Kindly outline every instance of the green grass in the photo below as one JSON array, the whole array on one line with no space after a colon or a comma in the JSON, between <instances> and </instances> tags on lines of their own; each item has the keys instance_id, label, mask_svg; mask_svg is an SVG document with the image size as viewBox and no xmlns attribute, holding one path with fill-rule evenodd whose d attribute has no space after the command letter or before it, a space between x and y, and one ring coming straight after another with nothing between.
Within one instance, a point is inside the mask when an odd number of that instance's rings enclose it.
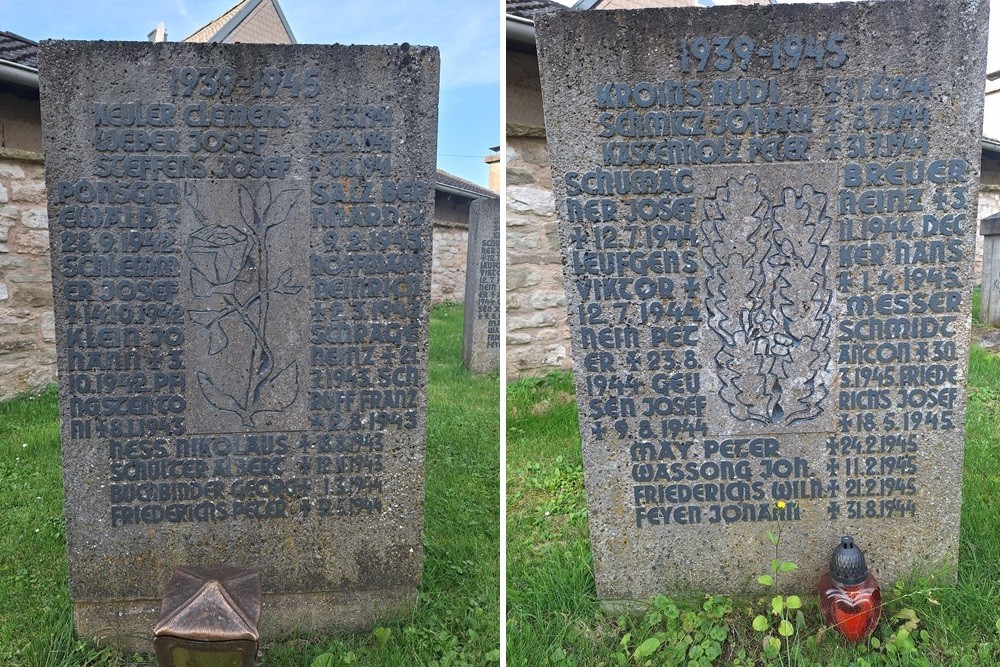
<instances>
[{"instance_id":1,"label":"green grass","mask_svg":"<svg viewBox=\"0 0 1000 667\"><path fill-rule=\"evenodd\" d=\"M579 434L572 378L567 373L513 383L508 387L507 444L507 589L508 595L507 664L511 666L696 665L805 665L845 667L943 665L1000 665L1000 374L1000 359L973 345L970 366L958 581L950 585L929 577L901 583L883 582L886 605L876 641L852 647L833 634L820 635L821 618L814 600L806 599L804 618L788 656L764 658L760 634L751 629L751 620L770 600L711 597L695 593L671 600L657 599L644 619L610 615L602 611L596 595L590 551ZM907 608L915 613L918 625L909 633L899 631L906 619L891 617ZM655 647L652 658L644 657L645 650Z\"/></svg>"},{"instance_id":2,"label":"green grass","mask_svg":"<svg viewBox=\"0 0 1000 667\"><path fill-rule=\"evenodd\" d=\"M428 393L424 574L415 610L406 618L384 624L372 631L336 637L306 636L264 644L262 666L377 665L479 666L499 663L499 377L469 375L461 365L462 306L449 305L432 309ZM67 585L56 393L52 389L37 397L21 397L0 405L0 667L118 666L148 664L148 658L99 649L73 637Z\"/></svg>"}]
</instances>

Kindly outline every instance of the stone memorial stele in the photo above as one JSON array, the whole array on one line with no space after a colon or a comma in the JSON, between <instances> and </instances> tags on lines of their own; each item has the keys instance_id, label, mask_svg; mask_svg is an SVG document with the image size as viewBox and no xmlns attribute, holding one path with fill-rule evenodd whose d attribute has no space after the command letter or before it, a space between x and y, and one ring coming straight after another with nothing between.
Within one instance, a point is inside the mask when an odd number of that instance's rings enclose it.
<instances>
[{"instance_id":1,"label":"stone memorial stele","mask_svg":"<svg viewBox=\"0 0 1000 667\"><path fill-rule=\"evenodd\" d=\"M988 19L987 0L924 1L555 13L537 18L540 71L572 338L597 591L611 605L689 586L716 592L759 589L755 581L775 557L767 532L780 533L779 557L800 566L781 577L788 590L812 591L841 535L853 535L880 581L891 582L915 569L950 571L957 563L969 336Z\"/></svg>"},{"instance_id":2,"label":"stone memorial stele","mask_svg":"<svg viewBox=\"0 0 1000 667\"><path fill-rule=\"evenodd\" d=\"M437 48L412 46L303 46L50 41L40 47L40 76L57 336L61 428L70 586L77 632L129 648L147 648L166 583L174 567L220 563L259 571L264 594L261 635L364 627L380 615L404 610L412 604L421 575L429 276L435 169L439 59Z\"/></svg>"},{"instance_id":3,"label":"stone memorial stele","mask_svg":"<svg viewBox=\"0 0 1000 667\"><path fill-rule=\"evenodd\" d=\"M500 352L500 199L491 197L476 200L470 205L462 352L464 365L472 373L484 374L499 372Z\"/></svg>"}]
</instances>

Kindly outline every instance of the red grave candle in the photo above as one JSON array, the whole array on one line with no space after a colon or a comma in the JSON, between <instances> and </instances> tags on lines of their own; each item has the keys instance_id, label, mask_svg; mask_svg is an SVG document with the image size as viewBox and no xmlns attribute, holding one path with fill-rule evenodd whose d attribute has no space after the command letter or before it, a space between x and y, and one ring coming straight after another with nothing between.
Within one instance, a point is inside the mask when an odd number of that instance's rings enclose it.
<instances>
[{"instance_id":1,"label":"red grave candle","mask_svg":"<svg viewBox=\"0 0 1000 667\"><path fill-rule=\"evenodd\" d=\"M829 572L822 577L819 584L820 608L827 623L842 633L849 641L858 642L872 633L877 625L881 614L881 597L879 585L868 569L862 551L855 545L852 536L844 536L831 557Z\"/></svg>"}]
</instances>

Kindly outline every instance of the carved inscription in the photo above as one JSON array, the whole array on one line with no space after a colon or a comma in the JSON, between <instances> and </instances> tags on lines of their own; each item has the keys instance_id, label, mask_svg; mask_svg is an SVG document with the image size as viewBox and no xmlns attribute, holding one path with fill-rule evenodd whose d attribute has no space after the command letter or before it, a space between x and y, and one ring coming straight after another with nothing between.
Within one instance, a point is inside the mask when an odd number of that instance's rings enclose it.
<instances>
[{"instance_id":1,"label":"carved inscription","mask_svg":"<svg viewBox=\"0 0 1000 667\"><path fill-rule=\"evenodd\" d=\"M475 319L485 321L487 334L486 339L486 349L500 349L500 234L499 225L493 229L493 234L483 239L481 243L478 285L478 292L475 296Z\"/></svg>"},{"instance_id":2,"label":"carved inscription","mask_svg":"<svg viewBox=\"0 0 1000 667\"><path fill-rule=\"evenodd\" d=\"M679 39L672 79L600 81L590 89L590 115L581 126L593 131L591 165L557 173L567 277L585 437L626 451L629 467L616 483L627 487L637 529L648 532L667 525L791 521L822 515L830 519L903 521L920 515L920 492L934 481L921 476L926 434L960 429L961 362L957 337L968 311L966 230L975 216L971 165L931 139L942 121L930 109L945 84L930 73L842 73L851 60L852 39L842 32L779 35L762 44L746 36L710 35ZM825 434L825 457L802 457L785 444L791 434ZM803 69L820 74L807 95L798 76Z\"/></svg>"},{"instance_id":3,"label":"carved inscription","mask_svg":"<svg viewBox=\"0 0 1000 667\"><path fill-rule=\"evenodd\" d=\"M71 440L104 442L104 482L91 492L103 495L103 519L115 530L126 526L323 517L378 516L387 509L385 472L399 433L421 429L425 380L427 243L433 183L400 177L394 166L401 120L392 103L361 103L352 95L330 104L330 73L278 64L261 68L182 66L162 70L158 89L170 91L165 97L131 96L94 102L85 121L93 156L76 177L57 180L52 210L61 301L56 316L66 323L61 343L66 360L63 380ZM306 137L293 152L287 137L294 130Z\"/></svg>"}]
</instances>

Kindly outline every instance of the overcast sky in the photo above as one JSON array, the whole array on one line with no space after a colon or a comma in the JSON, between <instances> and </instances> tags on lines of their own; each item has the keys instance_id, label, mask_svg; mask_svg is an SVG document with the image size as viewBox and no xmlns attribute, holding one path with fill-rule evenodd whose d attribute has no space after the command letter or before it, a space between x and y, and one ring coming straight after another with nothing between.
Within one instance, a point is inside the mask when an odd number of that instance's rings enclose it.
<instances>
[{"instance_id":1,"label":"overcast sky","mask_svg":"<svg viewBox=\"0 0 1000 667\"><path fill-rule=\"evenodd\" d=\"M403 42L440 47L442 63L438 148L438 167L485 186L487 181L487 167L482 160L492 146L500 144L500 4L498 0L380 0L376 3L363 0L278 0L298 43L386 44ZM149 32L161 21L166 25L169 41L181 40L236 4L235 0L0 0L0 28L37 41L48 38L124 40L146 40Z\"/></svg>"}]
</instances>

